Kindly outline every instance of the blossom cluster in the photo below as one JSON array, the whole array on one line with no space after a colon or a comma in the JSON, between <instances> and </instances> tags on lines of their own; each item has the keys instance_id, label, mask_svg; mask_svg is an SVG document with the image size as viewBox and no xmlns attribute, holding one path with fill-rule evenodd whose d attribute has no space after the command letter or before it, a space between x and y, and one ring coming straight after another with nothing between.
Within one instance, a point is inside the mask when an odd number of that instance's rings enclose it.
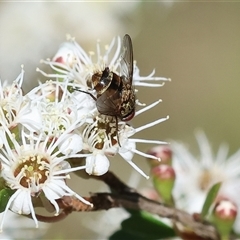
<instances>
[{"instance_id":1,"label":"blossom cluster","mask_svg":"<svg viewBox=\"0 0 240 240\"><path fill-rule=\"evenodd\" d=\"M110 164L109 158L118 154L143 176L149 178L132 160L135 153L150 158L160 160L159 158L137 150L136 146L138 142L160 144L166 143L158 140L150 140L131 138L134 134L167 120L168 116L136 128L132 127L130 122L123 121L115 116L101 114L96 106L97 90L89 88L89 82L93 74L102 72L105 67L116 74L121 74L120 65L122 46L121 39L117 36L106 49L102 56L100 42L97 43L97 52L86 53L72 38L61 46L59 50L52 59L41 61L50 66L55 73L46 73L39 69L36 69L49 79L42 83L24 95L22 88L24 73L23 67L17 79L11 84L5 81L0 86L1 101L0 114L0 150L1 172L1 189L10 191L0 225L2 231L5 216L9 209L19 214L30 215L38 228L38 221L34 210L35 206L44 206L45 200L49 201L57 216L60 210L56 201L65 195L74 196L86 204L92 204L67 186L66 180L70 178L69 173L79 170L84 170L90 175L101 175L107 172ZM133 77L132 84L135 92L137 86L154 87L160 87L164 85L164 81L170 81L166 78L154 77L154 70L150 75L143 77L139 75L139 69L134 61L133 68ZM150 105L143 104L137 99L135 117L159 104L162 100L158 99ZM71 166L71 159L79 159L79 164ZM97 58L94 60L95 54Z\"/></svg>"},{"instance_id":2,"label":"blossom cluster","mask_svg":"<svg viewBox=\"0 0 240 240\"><path fill-rule=\"evenodd\" d=\"M240 223L240 214L239 216L240 204L239 194L240 186L240 168L239 164L240 154L240 150L228 157L228 147L225 143L220 146L216 156L214 156L211 146L205 134L201 131L197 131L196 136L200 152L199 156L192 154L184 144L174 141L170 141L170 146L156 146L149 150L150 154L160 157L163 161L159 162L151 159L148 161L151 167L151 172L154 189L146 189L143 193L148 197L157 201L161 200L163 202L186 211L191 214L199 214L201 217L215 225L222 239L228 239L234 233L239 235ZM174 227L179 230L178 234L191 231L178 224ZM206 202L210 206L206 212ZM191 239L195 239L196 235L193 233Z\"/></svg>"},{"instance_id":3,"label":"blossom cluster","mask_svg":"<svg viewBox=\"0 0 240 240\"><path fill-rule=\"evenodd\" d=\"M221 181L221 186L214 202L216 206L220 203L227 203L224 207L226 223L229 216L233 219L233 208L235 213L238 212L237 218L235 219L233 228L235 232L240 233L240 216L239 212L240 208L240 200L239 196L240 186L240 168L239 164L240 154L240 149L230 156L228 156L229 147L225 143L220 146L216 156L214 156L210 143L205 134L201 131L197 131L196 136L200 151L200 155L196 156L189 152L185 145L177 142L172 142L171 146L173 153L173 166L177 175L175 186L173 193L176 201L177 207L188 210L191 213L201 212L205 200L208 192L213 185Z\"/></svg>"}]
</instances>

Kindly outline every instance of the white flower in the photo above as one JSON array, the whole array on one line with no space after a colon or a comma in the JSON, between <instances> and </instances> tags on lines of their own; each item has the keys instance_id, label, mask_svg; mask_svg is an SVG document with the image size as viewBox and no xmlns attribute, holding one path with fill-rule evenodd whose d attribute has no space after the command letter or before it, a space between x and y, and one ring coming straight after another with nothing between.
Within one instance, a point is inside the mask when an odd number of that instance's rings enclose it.
<instances>
[{"instance_id":1,"label":"white flower","mask_svg":"<svg viewBox=\"0 0 240 240\"><path fill-rule=\"evenodd\" d=\"M239 196L240 184L240 167L239 163L240 159L240 150L228 158L228 148L225 144L221 145L216 156L214 158L211 148L207 139L203 132L198 132L196 135L200 150L200 157L196 157L189 152L186 147L181 144L174 142L171 144L173 151L173 165L176 172L176 181L174 191L175 200L179 207L186 209L190 212L200 212L202 208L207 193L213 185L218 182L223 182L219 192L219 197L226 198L235 202L240 210L240 200ZM238 216L235 226L239 231L240 221L240 216Z\"/></svg>"},{"instance_id":2,"label":"white flower","mask_svg":"<svg viewBox=\"0 0 240 240\"><path fill-rule=\"evenodd\" d=\"M38 110L28 99L23 96L23 92L22 87L24 73L23 66L21 72L17 78L12 84L8 84L6 80L3 84L0 80L0 118L8 127L10 129L14 128L20 124L21 125L25 126L28 130L35 131L40 129L40 121L36 121L39 119L39 114Z\"/></svg>"},{"instance_id":3,"label":"white flower","mask_svg":"<svg viewBox=\"0 0 240 240\"><path fill-rule=\"evenodd\" d=\"M88 55L76 42L73 38L69 38L69 42L63 44L52 60L42 61L50 66L56 72L52 74L47 74L38 69L42 74L48 77L55 78L59 81L67 82L67 85L72 87L73 90L77 87L81 91L74 91L72 94L78 101L75 106L82 106L86 111L83 113L85 122L79 127L78 131L82 137L83 151L93 155L86 158L86 170L88 174L101 175L108 171L109 167L108 156L114 156L119 153L129 164L145 177L149 177L131 161L135 153L152 158L158 159L151 155L146 154L136 149L136 143L140 142L162 144L166 142L141 139L131 139L130 137L137 132L157 124L168 119L168 117L157 120L142 127L134 129L129 123L122 121L116 116L100 114L96 106L97 92L92 85L92 76L99 73L101 75L103 70L108 67L110 72L120 75L122 66L120 66L122 50L123 48L121 38L118 37L113 39L109 46L105 47L104 54L100 45L100 41L97 42L97 48L96 53L92 51ZM133 74L133 90L136 86L159 87L164 84L149 83L149 81L167 81L170 79L158 77L153 77L154 71L148 76L142 78L139 74L139 70L134 61ZM136 112L135 117L141 113L144 112L158 104L162 100L159 100L154 103ZM111 99L104 99L102 105L107 106ZM136 104L142 107L146 105L136 100Z\"/></svg>"},{"instance_id":4,"label":"white flower","mask_svg":"<svg viewBox=\"0 0 240 240\"><path fill-rule=\"evenodd\" d=\"M88 121L89 116L91 116L90 112L93 105L87 104L86 98L85 94L78 94L69 92L67 88L69 83L65 82L59 82L47 81L45 84L41 84L26 95L30 100L36 104L39 111L41 115L41 134L52 135L52 137L59 137L67 129L73 128L69 133L66 141L59 145L59 147L63 154L70 151L73 153L76 153L81 151L83 147L81 133L76 129L84 123ZM79 95L83 96L81 100L78 96Z\"/></svg>"},{"instance_id":5,"label":"white flower","mask_svg":"<svg viewBox=\"0 0 240 240\"><path fill-rule=\"evenodd\" d=\"M155 140L137 139L129 138L136 133L160 123L168 119L168 115L166 118L161 118L153 122L138 128L134 128L125 122L119 121L121 122L116 123L116 118L114 117L103 115L96 113L92 123L85 124L80 127L82 133L83 141L83 149L88 151L88 152L92 153L92 156L86 159L86 171L90 174L101 175L108 171L109 163L106 156L110 157L115 155L119 153L123 158L126 161L136 170L145 177L148 178L146 174L131 161L135 153L145 157L161 160L156 157L152 155L146 154L136 149L136 143L141 143L166 144L166 142ZM159 100L148 106L136 112L136 116L153 107L157 105L161 101Z\"/></svg>"},{"instance_id":6,"label":"white flower","mask_svg":"<svg viewBox=\"0 0 240 240\"><path fill-rule=\"evenodd\" d=\"M48 77L53 77L61 79L67 78L74 82L79 88L87 90L89 87L87 84L87 80L94 74L103 71L107 66L112 71L119 75L120 69L120 62L122 46L121 38L119 37L113 39L109 46L105 46L105 52L103 55L101 51L100 41L97 42L97 47L96 54L93 50L87 54L80 45L76 42L74 38L68 36L69 42L63 43L59 50L55 55L52 60L42 60L42 62L51 66L57 73L53 74L47 74L38 68L37 67L37 71ZM139 69L136 64L136 61L134 61L133 72L133 85L138 86L158 87L163 86L163 83L159 84L153 83L148 83L148 81L170 81L170 78L158 77L153 77L155 71L153 70L151 74L143 77L139 75Z\"/></svg>"},{"instance_id":7,"label":"white flower","mask_svg":"<svg viewBox=\"0 0 240 240\"><path fill-rule=\"evenodd\" d=\"M20 135L21 142L16 140L6 126L2 125L6 133L1 132L1 138L3 142L3 146L0 152L0 156L2 168L1 175L4 178L6 185L15 191L8 201L0 226L1 231L3 226L4 220L8 209L20 214L31 214L37 228L38 226L38 222L34 210L32 199L42 195L49 200L54 207L57 215L59 212L59 207L56 200L66 195L74 196L86 204L92 205L76 193L67 186L65 180L69 177L69 173L78 170L85 169L85 166L80 166L72 169L66 159L75 158L87 157L89 154L70 154L62 155L58 148L58 146L67 140L70 129L68 129L57 139L47 135L43 142L41 133L37 139L34 133L25 132L26 129L22 128Z\"/></svg>"}]
</instances>

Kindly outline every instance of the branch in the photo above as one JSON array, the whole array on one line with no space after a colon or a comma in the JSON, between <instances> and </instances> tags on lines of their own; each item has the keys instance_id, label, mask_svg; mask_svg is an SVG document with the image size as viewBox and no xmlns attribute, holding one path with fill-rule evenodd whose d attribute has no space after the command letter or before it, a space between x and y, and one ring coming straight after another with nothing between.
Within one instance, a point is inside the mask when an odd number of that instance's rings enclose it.
<instances>
[{"instance_id":1,"label":"branch","mask_svg":"<svg viewBox=\"0 0 240 240\"><path fill-rule=\"evenodd\" d=\"M202 222L195 218L191 215L181 210L176 209L166 205L146 198L138 193L133 189L129 187L121 181L113 174L113 173L109 172L104 175L100 177L94 177L94 178L105 182L115 193L92 193L90 197L86 198L89 202L93 203L93 207L85 204L73 197L67 196L58 201L60 207L64 209L70 209L70 207L72 211L83 212L81 211L87 212L91 211L108 210L108 209L121 207L122 208L147 211L147 212L158 215L161 217L171 219L175 223L180 224L184 227L191 230L196 235L203 239L218 240L219 238L218 234L216 230L213 226L206 222Z\"/></svg>"}]
</instances>

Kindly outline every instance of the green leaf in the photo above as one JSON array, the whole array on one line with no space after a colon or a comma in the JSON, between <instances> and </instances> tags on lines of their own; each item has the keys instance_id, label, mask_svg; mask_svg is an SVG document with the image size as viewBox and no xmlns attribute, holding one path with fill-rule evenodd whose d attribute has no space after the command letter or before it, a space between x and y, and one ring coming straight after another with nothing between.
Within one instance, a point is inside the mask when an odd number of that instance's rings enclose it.
<instances>
[{"instance_id":1,"label":"green leaf","mask_svg":"<svg viewBox=\"0 0 240 240\"><path fill-rule=\"evenodd\" d=\"M2 189L0 192L0 213L4 211L5 211L6 206L10 198L15 191L10 189Z\"/></svg>"},{"instance_id":2,"label":"green leaf","mask_svg":"<svg viewBox=\"0 0 240 240\"><path fill-rule=\"evenodd\" d=\"M151 240L157 239L168 238L176 236L176 235L173 229L160 221L157 219L152 215L146 212L142 211L132 211L133 214L127 219L122 222L121 226L121 230L117 231L108 239L113 240L122 240L122 239L126 240L135 239L142 240L146 239Z\"/></svg>"},{"instance_id":3,"label":"green leaf","mask_svg":"<svg viewBox=\"0 0 240 240\"><path fill-rule=\"evenodd\" d=\"M209 210L209 209L214 201L217 195L222 183L220 182L215 184L214 184L209 191L205 200L201 213L201 218L203 219L208 214Z\"/></svg>"},{"instance_id":4,"label":"green leaf","mask_svg":"<svg viewBox=\"0 0 240 240\"><path fill-rule=\"evenodd\" d=\"M140 240L144 240L144 238L140 236L136 237L136 235L132 235L131 233L126 232L126 231L121 229L121 230L118 231L112 234L109 238L109 240L131 240L135 239Z\"/></svg>"}]
</instances>

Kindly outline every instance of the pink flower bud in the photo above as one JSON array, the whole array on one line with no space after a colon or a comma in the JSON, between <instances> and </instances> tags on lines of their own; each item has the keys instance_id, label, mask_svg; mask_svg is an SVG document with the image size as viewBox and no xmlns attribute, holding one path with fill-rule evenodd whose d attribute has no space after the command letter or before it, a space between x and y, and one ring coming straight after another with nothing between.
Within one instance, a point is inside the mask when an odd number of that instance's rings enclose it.
<instances>
[{"instance_id":1,"label":"pink flower bud","mask_svg":"<svg viewBox=\"0 0 240 240\"><path fill-rule=\"evenodd\" d=\"M153 167L157 166L161 164L164 164L171 165L172 161L172 151L168 146L164 146L158 145L160 146L156 146L149 150L148 153L149 154L161 159L161 161L158 161L154 159L148 159L149 164Z\"/></svg>"},{"instance_id":2,"label":"pink flower bud","mask_svg":"<svg viewBox=\"0 0 240 240\"><path fill-rule=\"evenodd\" d=\"M234 224L236 219L238 209L237 208L236 204L231 201L232 200L224 199L220 199L216 204L213 209L212 215L211 219L214 224L216 227L221 237L221 239L230 239L230 235Z\"/></svg>"},{"instance_id":3,"label":"pink flower bud","mask_svg":"<svg viewBox=\"0 0 240 240\"><path fill-rule=\"evenodd\" d=\"M155 188L159 195L165 203L173 205L172 194L172 190L174 186L175 179L176 177L174 169L171 166L167 165L160 165L153 168L152 167L151 174L153 178L153 183Z\"/></svg>"},{"instance_id":4,"label":"pink flower bud","mask_svg":"<svg viewBox=\"0 0 240 240\"><path fill-rule=\"evenodd\" d=\"M64 64L62 65L72 66L75 61L76 57L74 51L74 45L71 43L65 42L67 43L62 44L62 45L58 51L53 58L53 61L59 63Z\"/></svg>"},{"instance_id":5,"label":"pink flower bud","mask_svg":"<svg viewBox=\"0 0 240 240\"><path fill-rule=\"evenodd\" d=\"M227 199L222 199L221 201L217 202L214 208L214 215L220 219L225 220L231 220L229 221L235 220L236 216L237 216L237 212L238 210L236 204L231 201Z\"/></svg>"}]
</instances>

